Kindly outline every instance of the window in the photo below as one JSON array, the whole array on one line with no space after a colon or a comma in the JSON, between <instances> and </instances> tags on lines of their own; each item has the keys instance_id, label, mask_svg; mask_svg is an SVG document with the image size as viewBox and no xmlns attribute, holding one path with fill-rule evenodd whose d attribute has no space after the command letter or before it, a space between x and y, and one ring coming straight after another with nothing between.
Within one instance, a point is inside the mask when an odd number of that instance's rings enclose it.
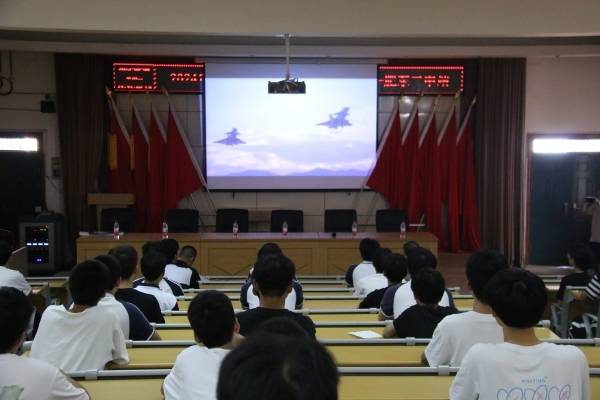
<instances>
[{"instance_id":1,"label":"window","mask_svg":"<svg viewBox=\"0 0 600 400\"><path fill-rule=\"evenodd\" d=\"M0 151L8 151L31 152L38 152L39 148L38 138L24 137L17 138L13 137L0 137Z\"/></svg>"},{"instance_id":2,"label":"window","mask_svg":"<svg viewBox=\"0 0 600 400\"><path fill-rule=\"evenodd\" d=\"M532 148L534 154L556 154L579 153L600 153L600 139L576 139L554 138L539 138L533 139Z\"/></svg>"}]
</instances>

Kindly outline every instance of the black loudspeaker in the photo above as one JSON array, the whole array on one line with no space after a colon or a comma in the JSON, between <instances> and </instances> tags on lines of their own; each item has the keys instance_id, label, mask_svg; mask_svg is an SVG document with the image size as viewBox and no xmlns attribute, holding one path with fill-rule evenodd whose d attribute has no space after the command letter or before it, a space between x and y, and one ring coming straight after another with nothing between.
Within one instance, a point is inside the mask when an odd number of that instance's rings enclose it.
<instances>
[{"instance_id":1,"label":"black loudspeaker","mask_svg":"<svg viewBox=\"0 0 600 400\"><path fill-rule=\"evenodd\" d=\"M56 109L55 102L51 100L49 96L46 96L45 100L40 101L40 112L43 113L56 113Z\"/></svg>"}]
</instances>

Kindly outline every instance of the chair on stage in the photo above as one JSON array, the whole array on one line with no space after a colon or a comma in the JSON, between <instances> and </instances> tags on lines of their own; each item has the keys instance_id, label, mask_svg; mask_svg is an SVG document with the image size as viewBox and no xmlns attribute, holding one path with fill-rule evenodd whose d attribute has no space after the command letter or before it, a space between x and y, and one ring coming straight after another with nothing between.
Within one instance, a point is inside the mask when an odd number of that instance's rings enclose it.
<instances>
[{"instance_id":1,"label":"chair on stage","mask_svg":"<svg viewBox=\"0 0 600 400\"><path fill-rule=\"evenodd\" d=\"M192 209L172 209L167 211L166 221L169 228L169 232L180 233L195 233L199 231L199 214L198 210Z\"/></svg>"},{"instance_id":2,"label":"chair on stage","mask_svg":"<svg viewBox=\"0 0 600 400\"><path fill-rule=\"evenodd\" d=\"M119 225L119 230L122 232L135 232L135 210L132 208L105 208L101 210L100 223L100 231L109 232L113 231L114 222L117 221Z\"/></svg>"},{"instance_id":3,"label":"chair on stage","mask_svg":"<svg viewBox=\"0 0 600 400\"><path fill-rule=\"evenodd\" d=\"M324 221L325 232L351 232L353 223L357 220L357 215L356 210L352 209L329 209L325 210Z\"/></svg>"},{"instance_id":4,"label":"chair on stage","mask_svg":"<svg viewBox=\"0 0 600 400\"><path fill-rule=\"evenodd\" d=\"M271 213L271 232L281 232L283 222L286 221L288 225L288 232L304 232L303 217L303 210L273 210Z\"/></svg>"},{"instance_id":5,"label":"chair on stage","mask_svg":"<svg viewBox=\"0 0 600 400\"><path fill-rule=\"evenodd\" d=\"M238 225L238 232L248 232L248 224L249 218L247 209L235 209L218 209L216 215L216 232L232 232L232 229L234 221L237 221Z\"/></svg>"},{"instance_id":6,"label":"chair on stage","mask_svg":"<svg viewBox=\"0 0 600 400\"><path fill-rule=\"evenodd\" d=\"M380 209L376 211L376 232L400 232L400 227L402 222L405 222L408 230L407 212L402 209Z\"/></svg>"}]
</instances>

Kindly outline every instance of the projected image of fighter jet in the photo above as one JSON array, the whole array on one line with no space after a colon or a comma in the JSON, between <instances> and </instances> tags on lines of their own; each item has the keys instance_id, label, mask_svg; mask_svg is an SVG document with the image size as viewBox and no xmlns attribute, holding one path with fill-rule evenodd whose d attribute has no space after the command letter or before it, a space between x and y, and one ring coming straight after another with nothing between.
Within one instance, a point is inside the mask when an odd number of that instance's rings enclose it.
<instances>
[{"instance_id":1,"label":"projected image of fighter jet","mask_svg":"<svg viewBox=\"0 0 600 400\"><path fill-rule=\"evenodd\" d=\"M329 114L329 121L319 123L316 125L326 126L331 129L335 129L342 128L346 126L353 126L347 119L349 112L349 107L344 107L341 111L333 114Z\"/></svg>"},{"instance_id":2,"label":"projected image of fighter jet","mask_svg":"<svg viewBox=\"0 0 600 400\"><path fill-rule=\"evenodd\" d=\"M244 144L247 143L243 141L238 138L239 133L237 129L238 128L234 128L229 132L225 133L226 137L226 138L213 142L223 144L229 146L235 146L240 144Z\"/></svg>"}]
</instances>

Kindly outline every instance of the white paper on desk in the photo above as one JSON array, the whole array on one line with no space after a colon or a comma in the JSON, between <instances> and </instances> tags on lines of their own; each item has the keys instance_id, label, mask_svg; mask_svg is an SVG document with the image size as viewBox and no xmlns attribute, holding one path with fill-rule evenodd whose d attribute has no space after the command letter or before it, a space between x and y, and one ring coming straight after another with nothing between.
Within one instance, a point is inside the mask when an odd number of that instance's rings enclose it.
<instances>
[{"instance_id":1,"label":"white paper on desk","mask_svg":"<svg viewBox=\"0 0 600 400\"><path fill-rule=\"evenodd\" d=\"M349 332L350 335L363 339L375 339L382 338L382 335L376 332L368 330L364 331L357 331Z\"/></svg>"}]
</instances>

